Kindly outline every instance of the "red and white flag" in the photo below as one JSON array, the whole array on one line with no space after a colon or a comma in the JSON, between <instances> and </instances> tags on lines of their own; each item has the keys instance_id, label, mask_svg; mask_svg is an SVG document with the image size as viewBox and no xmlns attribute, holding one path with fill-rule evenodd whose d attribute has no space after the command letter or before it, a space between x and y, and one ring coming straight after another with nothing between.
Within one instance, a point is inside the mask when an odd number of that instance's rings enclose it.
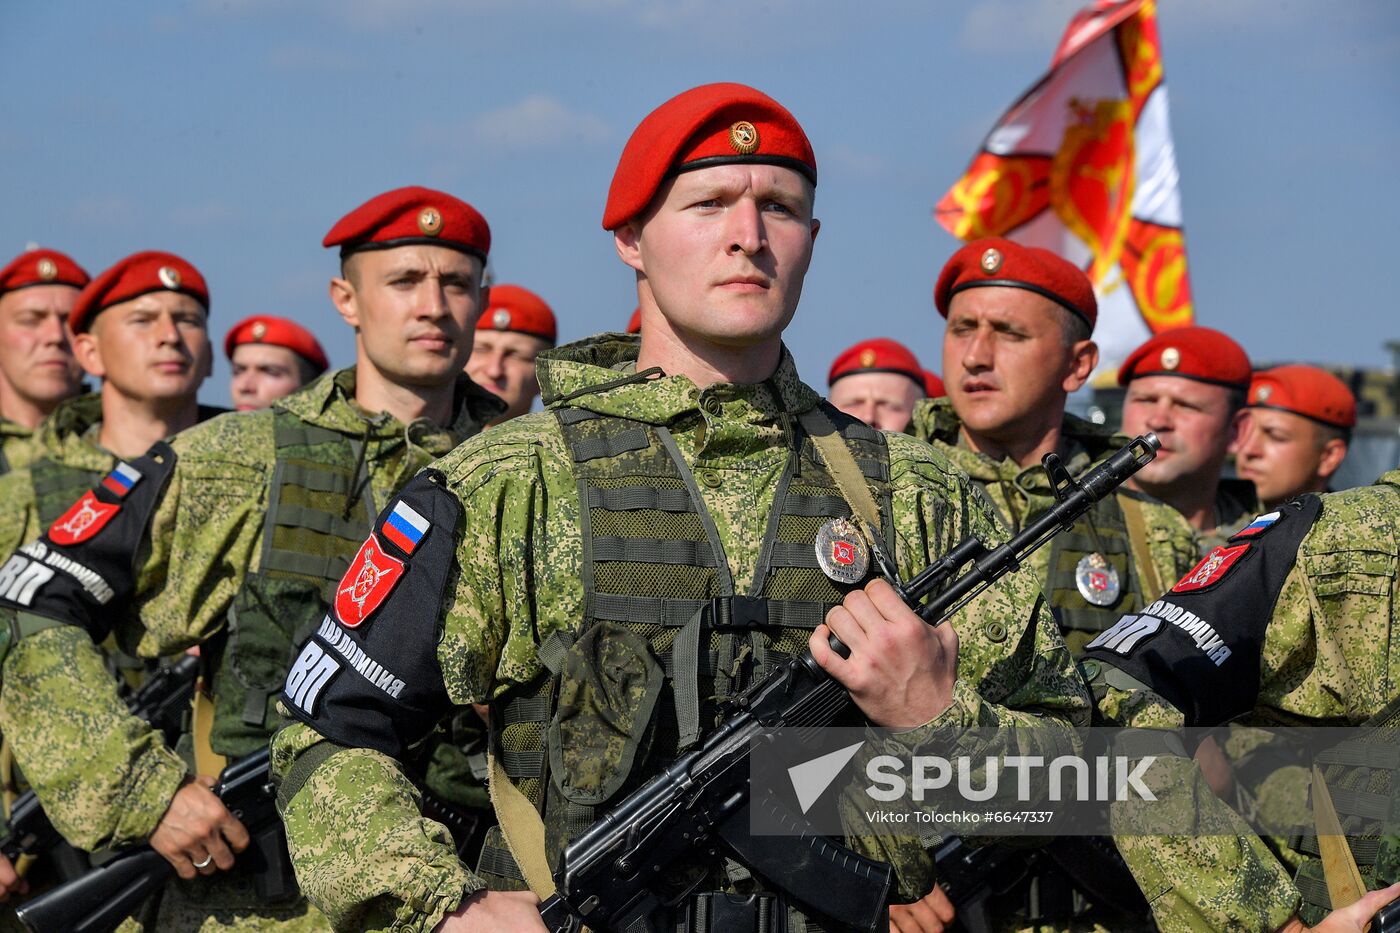
<instances>
[{"instance_id":1,"label":"red and white flag","mask_svg":"<svg viewBox=\"0 0 1400 933\"><path fill-rule=\"evenodd\" d=\"M1192 323L1193 311L1188 279L1176 161L1168 120L1168 102L1155 17L1156 0L1099 0L1074 15L1055 54L1049 71L1002 116L966 172L937 205L936 218L945 228L964 241L994 235L1049 249L1084 267L1095 286L1101 306L1094 337L1101 347L1101 366L1109 369L1154 333Z\"/></svg>"}]
</instances>

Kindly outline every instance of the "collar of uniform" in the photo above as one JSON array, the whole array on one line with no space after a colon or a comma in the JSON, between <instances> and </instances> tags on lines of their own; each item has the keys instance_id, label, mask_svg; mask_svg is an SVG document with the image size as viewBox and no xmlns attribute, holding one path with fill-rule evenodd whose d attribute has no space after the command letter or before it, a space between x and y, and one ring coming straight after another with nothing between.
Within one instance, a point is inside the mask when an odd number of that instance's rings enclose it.
<instances>
[{"instance_id":1,"label":"collar of uniform","mask_svg":"<svg viewBox=\"0 0 1400 933\"><path fill-rule=\"evenodd\" d=\"M406 427L396 418L386 412L371 413L355 401L356 369L352 366L336 371L328 372L301 389L277 401L275 407L285 410L309 423L350 435L383 438L405 435L414 443L434 453L445 453L457 444L479 432L485 423L505 412L505 404L499 398L476 385L464 374L458 376L454 385L454 420L448 427L442 428L425 419L418 419Z\"/></svg>"},{"instance_id":2,"label":"collar of uniform","mask_svg":"<svg viewBox=\"0 0 1400 933\"><path fill-rule=\"evenodd\" d=\"M933 439L944 443L951 460L974 479L983 482L999 482L1012 484L1028 495L1053 495L1044 469L1039 463L1023 468L1009 458L998 461L969 447L961 428L961 422L947 397L919 402L925 420L932 422L931 434ZM1067 413L1062 423L1061 446L1065 468L1074 477L1090 466L1094 456L1086 443L1097 444L1115 437L1111 431Z\"/></svg>"},{"instance_id":3,"label":"collar of uniform","mask_svg":"<svg viewBox=\"0 0 1400 933\"><path fill-rule=\"evenodd\" d=\"M102 419L101 398L100 393L89 392L62 401L42 423L37 430L41 446L48 451L59 451L71 440L80 440L94 425L99 425Z\"/></svg>"},{"instance_id":4,"label":"collar of uniform","mask_svg":"<svg viewBox=\"0 0 1400 933\"><path fill-rule=\"evenodd\" d=\"M26 438L33 435L34 430L4 418L0 418L0 437L19 437Z\"/></svg>"},{"instance_id":5,"label":"collar of uniform","mask_svg":"<svg viewBox=\"0 0 1400 933\"><path fill-rule=\"evenodd\" d=\"M790 353L784 345L778 367L770 378L760 383L746 385L721 383L700 390L687 376L635 376L635 366L641 340L635 335L603 334L543 352L536 361L542 397L547 408L568 405L607 415L655 424L668 424L709 405L722 406L725 414L758 423L775 421L784 414L800 414L817 405L818 394L800 380Z\"/></svg>"}]
</instances>

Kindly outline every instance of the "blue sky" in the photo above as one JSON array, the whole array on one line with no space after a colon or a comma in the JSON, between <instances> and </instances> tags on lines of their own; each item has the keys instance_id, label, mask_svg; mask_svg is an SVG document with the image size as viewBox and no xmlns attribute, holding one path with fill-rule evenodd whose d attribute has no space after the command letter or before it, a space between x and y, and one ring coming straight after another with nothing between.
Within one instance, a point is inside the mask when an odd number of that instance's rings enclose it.
<instances>
[{"instance_id":1,"label":"blue sky","mask_svg":"<svg viewBox=\"0 0 1400 933\"><path fill-rule=\"evenodd\" d=\"M492 222L495 277L539 291L559 313L563 339L622 327L635 304L634 285L598 224L612 168L631 129L656 104L688 86L722 79L754 84L784 102L805 126L819 156L821 237L789 343L808 381L822 388L831 357L854 340L882 334L905 340L936 370L942 323L929 298L938 270L958 243L932 220L932 207L964 168L995 119L1045 68L1076 0L988 0L978 3L816 0L205 0L137 3L7 0L0 9L0 77L7 117L0 125L0 263L32 241L68 250L94 273L136 249L171 249L197 263L211 283L215 337L248 313L296 316L318 333L336 363L351 362L354 341L324 295L337 259L318 242L338 217L375 193L407 183L442 188L475 203ZM1400 149L1400 5L1386 0L1160 0L1159 14L1198 322L1232 332L1257 359L1384 365L1383 340L1400 338L1393 282L1400 190L1393 164ZM228 371L222 358L203 400L226 403Z\"/></svg>"}]
</instances>

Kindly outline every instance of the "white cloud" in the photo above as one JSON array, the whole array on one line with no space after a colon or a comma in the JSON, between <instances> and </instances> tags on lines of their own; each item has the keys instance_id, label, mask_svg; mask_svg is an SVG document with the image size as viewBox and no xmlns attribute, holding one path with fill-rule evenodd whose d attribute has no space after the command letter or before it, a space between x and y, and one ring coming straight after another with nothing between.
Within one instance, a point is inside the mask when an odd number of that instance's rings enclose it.
<instances>
[{"instance_id":1,"label":"white cloud","mask_svg":"<svg viewBox=\"0 0 1400 933\"><path fill-rule=\"evenodd\" d=\"M425 128L421 135L423 142L430 146L445 144L463 148L518 151L549 149L577 145L589 145L612 139L607 123L591 113L572 110L555 96L546 94L532 94L510 105L478 115L463 127L432 126Z\"/></svg>"}]
</instances>

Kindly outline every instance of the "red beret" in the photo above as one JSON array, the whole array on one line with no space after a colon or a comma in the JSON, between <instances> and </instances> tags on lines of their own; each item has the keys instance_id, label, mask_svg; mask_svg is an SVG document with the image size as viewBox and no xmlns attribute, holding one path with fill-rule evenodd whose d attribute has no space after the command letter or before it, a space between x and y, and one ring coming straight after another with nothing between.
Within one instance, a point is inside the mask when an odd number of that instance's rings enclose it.
<instances>
[{"instance_id":1,"label":"red beret","mask_svg":"<svg viewBox=\"0 0 1400 933\"><path fill-rule=\"evenodd\" d=\"M1002 238L993 237L975 240L963 246L946 263L936 284L934 295L935 305L942 316L947 317L952 297L965 289L990 286L1022 288L1046 297L1085 321L1092 332L1097 320L1097 302L1090 280L1081 269L1049 250L1027 246Z\"/></svg>"},{"instance_id":2,"label":"red beret","mask_svg":"<svg viewBox=\"0 0 1400 933\"><path fill-rule=\"evenodd\" d=\"M199 301L207 311L210 305L208 289L202 274L189 262L171 253L155 251L144 251L126 257L103 272L83 289L70 313L69 324L74 333L84 332L98 313L107 308L151 292L172 291L189 295Z\"/></svg>"},{"instance_id":3,"label":"red beret","mask_svg":"<svg viewBox=\"0 0 1400 933\"><path fill-rule=\"evenodd\" d=\"M448 194L423 187L404 187L376 196L341 218L323 238L323 247L340 246L342 259L358 251L392 248L405 245L424 244L448 247L485 259L489 252L491 236L486 219L469 204Z\"/></svg>"},{"instance_id":4,"label":"red beret","mask_svg":"<svg viewBox=\"0 0 1400 933\"><path fill-rule=\"evenodd\" d=\"M774 100L756 89L735 83L717 83L697 87L673 97L649 114L638 126L626 144L612 180L602 222L603 229L614 230L647 208L664 180L682 172L721 164L744 163L772 164L796 170L816 184L816 159L805 133L790 112Z\"/></svg>"},{"instance_id":5,"label":"red beret","mask_svg":"<svg viewBox=\"0 0 1400 933\"><path fill-rule=\"evenodd\" d=\"M828 374L829 386L845 376L868 372L900 374L916 382L921 388L925 387L925 372L912 352L900 343L887 338L874 338L857 343L840 354L833 363Z\"/></svg>"},{"instance_id":6,"label":"red beret","mask_svg":"<svg viewBox=\"0 0 1400 933\"><path fill-rule=\"evenodd\" d=\"M1119 367L1118 383L1125 386L1134 378L1151 375L1170 375L1243 390L1247 389L1252 375L1251 364L1243 348L1228 336L1214 329L1196 326L1166 330L1154 336L1131 353Z\"/></svg>"},{"instance_id":7,"label":"red beret","mask_svg":"<svg viewBox=\"0 0 1400 933\"><path fill-rule=\"evenodd\" d=\"M924 380L926 395L929 398L937 398L946 396L947 392L943 381L940 376L929 370L924 370Z\"/></svg>"},{"instance_id":8,"label":"red beret","mask_svg":"<svg viewBox=\"0 0 1400 933\"><path fill-rule=\"evenodd\" d=\"M89 283L90 277L74 260L65 254L51 249L34 249L21 254L0 271L0 294L36 285L67 285L81 289Z\"/></svg>"},{"instance_id":9,"label":"red beret","mask_svg":"<svg viewBox=\"0 0 1400 933\"><path fill-rule=\"evenodd\" d=\"M639 334L641 330L641 315L640 306L634 310L629 320L627 327L627 333Z\"/></svg>"},{"instance_id":10,"label":"red beret","mask_svg":"<svg viewBox=\"0 0 1400 933\"><path fill-rule=\"evenodd\" d=\"M543 299L534 293L520 286L508 284L491 285L489 305L478 321L476 330L514 331L542 338L553 344L557 337L556 319L551 309Z\"/></svg>"},{"instance_id":11,"label":"red beret","mask_svg":"<svg viewBox=\"0 0 1400 933\"><path fill-rule=\"evenodd\" d=\"M1329 426L1346 429L1354 427L1356 423L1356 399L1344 382L1331 373L1317 367L1302 365L1285 365L1255 373L1248 392L1247 407L1274 409L1294 413Z\"/></svg>"},{"instance_id":12,"label":"red beret","mask_svg":"<svg viewBox=\"0 0 1400 933\"><path fill-rule=\"evenodd\" d=\"M264 315L255 315L244 319L233 326L226 335L224 345L226 357L231 360L236 347L245 344L260 344L284 347L293 351L315 366L319 374L329 368L329 362L320 344L310 331L291 320L280 317Z\"/></svg>"}]
</instances>

